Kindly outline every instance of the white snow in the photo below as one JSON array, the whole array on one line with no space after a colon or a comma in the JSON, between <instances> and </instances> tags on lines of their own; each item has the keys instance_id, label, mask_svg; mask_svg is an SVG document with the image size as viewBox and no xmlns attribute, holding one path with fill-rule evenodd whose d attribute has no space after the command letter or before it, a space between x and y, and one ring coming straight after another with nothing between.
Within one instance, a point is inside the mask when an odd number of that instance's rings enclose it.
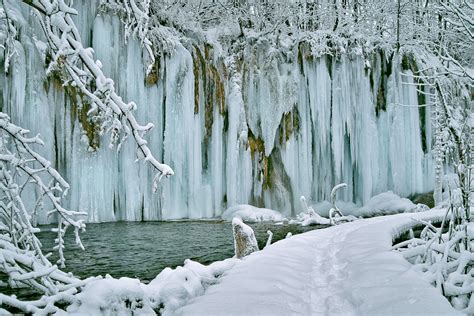
<instances>
[{"instance_id":1,"label":"white snow","mask_svg":"<svg viewBox=\"0 0 474 316\"><path fill-rule=\"evenodd\" d=\"M251 254L224 274L219 283L207 289L205 294L192 300L189 304L176 311L177 315L342 315L458 315L444 296L433 287L398 253L391 251L392 239L405 229L413 224L412 217L425 220L439 218L444 215L444 210L434 210L427 212L412 214L401 214L360 220L306 233L282 240L267 247L262 251Z\"/></svg>"},{"instance_id":2,"label":"white snow","mask_svg":"<svg viewBox=\"0 0 474 316\"><path fill-rule=\"evenodd\" d=\"M281 213L277 211L269 209L255 207L251 205L243 204L241 205L236 205L229 208L223 213L221 217L225 220L230 221L235 217L239 218L245 222L258 222L269 221L278 222L284 219Z\"/></svg>"},{"instance_id":3,"label":"white snow","mask_svg":"<svg viewBox=\"0 0 474 316\"><path fill-rule=\"evenodd\" d=\"M391 191L387 191L379 194L373 197L362 207L351 202L343 201L337 201L336 204L342 212L344 216L367 217L371 217L381 215L387 215L399 213L425 211L429 208L421 204L416 205L408 199L399 196ZM244 222L259 222L268 221L279 222L285 220L282 214L277 211L265 208L260 208L245 204L231 206L221 215L222 219L230 221L235 217L241 218ZM305 226L318 224L323 225L329 224L329 212L332 207L331 203L327 201L322 201L309 206L304 206L304 211L296 216L296 220L289 220L293 223L299 223ZM306 201L302 203L306 205Z\"/></svg>"},{"instance_id":4,"label":"white snow","mask_svg":"<svg viewBox=\"0 0 474 316\"><path fill-rule=\"evenodd\" d=\"M402 198L391 191L390 191L379 194L373 197L362 207L358 209L352 211L351 215L358 216L367 217L399 213L408 212L415 212L420 211L427 210L427 207L422 205L416 205L407 198Z\"/></svg>"}]
</instances>

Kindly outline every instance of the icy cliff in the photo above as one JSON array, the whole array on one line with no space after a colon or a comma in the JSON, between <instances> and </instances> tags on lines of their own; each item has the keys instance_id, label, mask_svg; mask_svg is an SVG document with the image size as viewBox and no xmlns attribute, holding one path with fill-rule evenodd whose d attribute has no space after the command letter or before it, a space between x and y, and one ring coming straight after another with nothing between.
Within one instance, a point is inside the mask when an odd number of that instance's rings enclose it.
<instances>
[{"instance_id":1,"label":"icy cliff","mask_svg":"<svg viewBox=\"0 0 474 316\"><path fill-rule=\"evenodd\" d=\"M132 38L125 44L122 24L115 15L97 15L96 2L87 2L76 4L81 15L76 22L80 28L84 45L93 47L105 73L115 80L115 86L125 100L132 100L138 105L137 118L142 122L152 122L156 127L150 134L152 151L175 170L175 176L162 182L158 194L151 191L152 173L145 165L135 163L136 155L135 145L129 141L119 153L107 146L108 142L97 135L97 126L86 117L87 107L78 107L80 96L61 86L60 78L46 77L45 62L48 58L40 29L35 19L23 8L24 27L18 39L16 55L8 73L0 73L0 109L11 115L12 121L42 135L47 145L41 150L72 185L67 207L89 212L89 221L140 220L216 217L227 207L238 204L247 204L279 210L286 216L298 213L299 197L303 195L317 201L327 199L334 184L344 182L349 185L341 198L360 203L367 202L372 196L384 191L391 190L402 196L432 190L432 171L430 113L423 108L401 106L421 103L409 76L401 75L411 71L398 56L386 56L382 51L367 57L349 55L314 57L301 45L287 51L273 51L264 40L245 50L243 60L233 60L224 56L220 49L197 39L177 41L173 53L158 57L150 74L145 75L146 63L141 44Z\"/></svg>"}]
</instances>

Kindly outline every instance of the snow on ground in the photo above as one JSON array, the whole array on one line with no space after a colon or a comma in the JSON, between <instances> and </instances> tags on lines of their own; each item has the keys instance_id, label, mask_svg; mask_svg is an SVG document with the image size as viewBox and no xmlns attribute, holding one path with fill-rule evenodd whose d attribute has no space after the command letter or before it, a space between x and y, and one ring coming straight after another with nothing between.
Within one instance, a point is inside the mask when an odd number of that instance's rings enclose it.
<instances>
[{"instance_id":1,"label":"snow on ground","mask_svg":"<svg viewBox=\"0 0 474 316\"><path fill-rule=\"evenodd\" d=\"M391 251L392 239L413 224L413 218L426 220L440 218L444 215L444 210L433 210L428 212L395 215L365 219L313 231L282 240L266 248L262 251L253 253L224 273L218 284L208 288L203 295L192 299L189 304L177 310L175 314L184 315L326 315L454 315L460 314L453 309L445 297L433 287L398 253Z\"/></svg>"},{"instance_id":2,"label":"snow on ground","mask_svg":"<svg viewBox=\"0 0 474 316\"><path fill-rule=\"evenodd\" d=\"M236 217L246 222L251 222L274 221L282 221L284 218L280 212L273 210L264 208L260 208L245 204L241 205L236 205L229 208L222 214L222 219L229 221Z\"/></svg>"}]
</instances>

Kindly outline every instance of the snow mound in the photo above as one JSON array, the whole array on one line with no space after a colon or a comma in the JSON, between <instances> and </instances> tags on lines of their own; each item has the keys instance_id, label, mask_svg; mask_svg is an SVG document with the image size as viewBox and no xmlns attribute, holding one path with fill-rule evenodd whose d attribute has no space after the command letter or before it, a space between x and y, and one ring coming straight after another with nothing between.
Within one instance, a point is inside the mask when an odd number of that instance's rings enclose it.
<instances>
[{"instance_id":1,"label":"snow mound","mask_svg":"<svg viewBox=\"0 0 474 316\"><path fill-rule=\"evenodd\" d=\"M215 262L207 266L191 260L186 260L183 267L178 267L174 270L169 268L164 269L158 276L147 285L144 285L145 290L149 296L149 299L154 309L160 315L172 315L176 309L184 305L190 300L203 294L210 285L217 283L218 278L226 271L232 268L239 260L234 258Z\"/></svg>"},{"instance_id":2,"label":"snow mound","mask_svg":"<svg viewBox=\"0 0 474 316\"><path fill-rule=\"evenodd\" d=\"M246 222L259 222L272 221L276 222L285 220L280 212L273 210L264 208L260 208L245 204L240 205L236 205L229 208L222 214L221 218L227 221L232 221L235 217L240 219Z\"/></svg>"},{"instance_id":3,"label":"snow mound","mask_svg":"<svg viewBox=\"0 0 474 316\"><path fill-rule=\"evenodd\" d=\"M399 213L409 213L423 211L430 209L428 207L422 204L416 205L407 198L402 198L396 194L391 191L388 191L377 195L373 197L362 207L353 211L352 215L359 217L371 217L381 215L387 215ZM340 208L344 211L342 207ZM349 214L349 212L345 212Z\"/></svg>"},{"instance_id":4,"label":"snow mound","mask_svg":"<svg viewBox=\"0 0 474 316\"><path fill-rule=\"evenodd\" d=\"M127 314L131 312L141 314L152 314L154 313L149 300L147 299L143 286L138 279L133 279L124 277L116 279L106 275L106 278L94 280L85 285L81 293L77 294L77 301L66 309L69 315L92 315L96 314L100 311L104 314Z\"/></svg>"},{"instance_id":5,"label":"snow mound","mask_svg":"<svg viewBox=\"0 0 474 316\"><path fill-rule=\"evenodd\" d=\"M67 309L68 314L75 315L129 315L130 313L140 315L171 315L178 308L187 304L192 299L203 294L210 285L215 284L225 271L230 270L239 260L234 258L216 262L206 266L189 259L185 261L183 266L175 269L166 268L153 280L148 284L141 283L138 279L124 278L116 279L108 276L103 279L91 280L75 298L79 299Z\"/></svg>"}]
</instances>

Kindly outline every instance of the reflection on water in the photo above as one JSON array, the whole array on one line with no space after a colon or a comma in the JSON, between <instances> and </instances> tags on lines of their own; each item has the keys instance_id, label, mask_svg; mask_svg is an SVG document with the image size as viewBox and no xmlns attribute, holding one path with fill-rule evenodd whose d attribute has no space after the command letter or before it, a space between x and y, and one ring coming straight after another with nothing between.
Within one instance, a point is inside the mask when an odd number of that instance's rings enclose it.
<instances>
[{"instance_id":1,"label":"reflection on water","mask_svg":"<svg viewBox=\"0 0 474 316\"><path fill-rule=\"evenodd\" d=\"M66 233L65 242L66 270L82 278L95 275L104 275L108 273L114 277L136 277L145 281L151 280L165 267L175 267L183 264L184 260L188 258L204 264L233 257L233 240L231 223L219 221L175 221L173 222L123 222L88 224L86 232L81 234L82 240L86 250L82 251L75 246L72 232ZM273 241L283 239L288 232L295 234L316 228L305 228L295 225L275 225L267 223L250 224L255 232L261 250L265 244L268 236L266 232L270 230L274 233ZM50 227L43 225L42 230L38 235L43 244L45 253L52 250L55 234L48 231ZM58 256L54 251L50 262L56 262Z\"/></svg>"}]
</instances>

